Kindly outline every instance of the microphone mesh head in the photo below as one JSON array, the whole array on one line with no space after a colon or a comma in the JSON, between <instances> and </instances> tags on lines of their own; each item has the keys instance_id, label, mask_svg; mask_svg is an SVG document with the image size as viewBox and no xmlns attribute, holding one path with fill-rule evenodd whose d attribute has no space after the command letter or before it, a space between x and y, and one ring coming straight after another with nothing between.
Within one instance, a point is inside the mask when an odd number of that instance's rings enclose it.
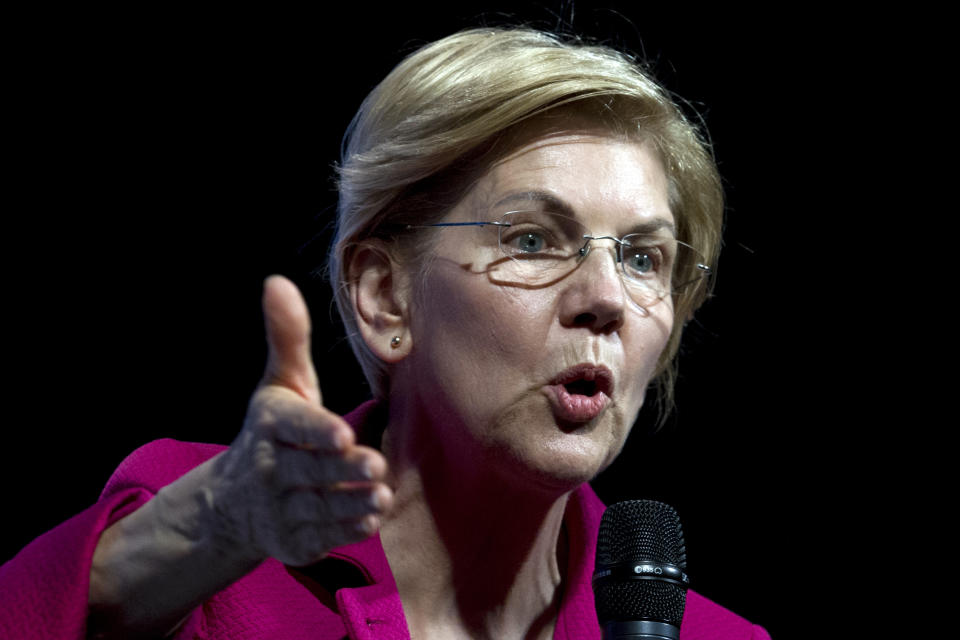
<instances>
[{"instance_id":1,"label":"microphone mesh head","mask_svg":"<svg viewBox=\"0 0 960 640\"><path fill-rule=\"evenodd\" d=\"M648 561L673 564L686 572L686 553L683 535L678 515L670 505L649 500L619 502L611 506L604 512L599 531L596 559L596 567L625 562ZM686 587L659 580L598 581L594 586L597 614L601 626L613 620L655 620L680 626L685 606Z\"/></svg>"}]
</instances>

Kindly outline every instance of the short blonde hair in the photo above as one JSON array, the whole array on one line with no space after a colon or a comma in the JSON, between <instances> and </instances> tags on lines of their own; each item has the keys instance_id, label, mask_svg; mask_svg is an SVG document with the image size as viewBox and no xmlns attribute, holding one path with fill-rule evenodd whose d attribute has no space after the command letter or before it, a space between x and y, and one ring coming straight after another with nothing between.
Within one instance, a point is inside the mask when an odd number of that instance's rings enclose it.
<instances>
[{"instance_id":1,"label":"short blonde hair","mask_svg":"<svg viewBox=\"0 0 960 640\"><path fill-rule=\"evenodd\" d=\"M709 265L715 265L720 245L723 211L722 187L708 144L664 90L633 59L607 47L584 44L534 30L481 28L458 33L419 49L399 64L365 99L347 131L339 171L339 200L336 234L328 265L334 295L350 341L375 397L385 398L390 387L387 366L368 349L357 329L350 298L348 269L353 251L364 239L381 235L385 222L438 219L463 196L475 171L489 166L489 152L497 139L531 118L571 110L614 133L651 141L662 156L669 183L671 209L677 225L678 239L699 249ZM675 296L675 326L660 360L655 383L663 416L672 406L676 361L683 325L709 295L709 280L703 280ZM695 265L680 265L679 270L691 273Z\"/></svg>"}]
</instances>

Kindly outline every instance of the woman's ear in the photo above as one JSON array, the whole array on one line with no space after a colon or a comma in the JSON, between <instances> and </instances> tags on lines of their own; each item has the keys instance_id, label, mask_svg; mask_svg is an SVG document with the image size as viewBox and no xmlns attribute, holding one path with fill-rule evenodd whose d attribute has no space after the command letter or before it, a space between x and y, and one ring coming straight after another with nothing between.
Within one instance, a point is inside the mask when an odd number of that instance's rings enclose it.
<instances>
[{"instance_id":1,"label":"woman's ear","mask_svg":"<svg viewBox=\"0 0 960 640\"><path fill-rule=\"evenodd\" d=\"M412 339L409 331L407 293L405 278L383 243L374 240L363 242L351 255L349 267L350 295L358 328L369 349L386 363L397 363L411 353Z\"/></svg>"}]
</instances>

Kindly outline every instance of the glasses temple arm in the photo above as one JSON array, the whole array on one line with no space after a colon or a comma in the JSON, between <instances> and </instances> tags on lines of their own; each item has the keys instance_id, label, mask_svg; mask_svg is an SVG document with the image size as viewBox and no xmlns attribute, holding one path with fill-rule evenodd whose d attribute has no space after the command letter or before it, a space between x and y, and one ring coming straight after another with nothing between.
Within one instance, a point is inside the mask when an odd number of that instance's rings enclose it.
<instances>
[{"instance_id":1,"label":"glasses temple arm","mask_svg":"<svg viewBox=\"0 0 960 640\"><path fill-rule=\"evenodd\" d=\"M419 224L410 224L406 225L406 229L437 227L472 226L495 226L508 227L512 226L510 222L490 221L485 222L451 222L441 223Z\"/></svg>"}]
</instances>

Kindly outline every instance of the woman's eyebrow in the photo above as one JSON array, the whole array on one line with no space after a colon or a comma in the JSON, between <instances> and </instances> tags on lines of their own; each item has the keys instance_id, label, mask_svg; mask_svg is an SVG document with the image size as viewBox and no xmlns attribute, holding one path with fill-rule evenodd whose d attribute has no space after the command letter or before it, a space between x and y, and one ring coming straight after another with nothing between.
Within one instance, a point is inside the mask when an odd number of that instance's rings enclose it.
<instances>
[{"instance_id":1,"label":"woman's eyebrow","mask_svg":"<svg viewBox=\"0 0 960 640\"><path fill-rule=\"evenodd\" d=\"M656 217L634 226L630 232L632 234L653 235L660 231L665 230L674 238L676 238L676 231L675 226L672 221L666 219L661 217Z\"/></svg>"},{"instance_id":2,"label":"woman's eyebrow","mask_svg":"<svg viewBox=\"0 0 960 640\"><path fill-rule=\"evenodd\" d=\"M511 203L520 201L544 203L546 208L557 213L573 218L577 218L576 214L572 206L553 194L545 191L533 190L507 195L496 203L495 202L494 209Z\"/></svg>"},{"instance_id":3,"label":"woman's eyebrow","mask_svg":"<svg viewBox=\"0 0 960 640\"><path fill-rule=\"evenodd\" d=\"M563 200L555 195L546 191L532 190L507 195L495 204L493 208L499 208L514 202L536 202L545 204L546 209L575 219L579 219L573 207ZM665 230L672 236L676 238L676 231L674 223L670 220L662 217L656 217L639 223L630 228L629 234L653 234Z\"/></svg>"}]
</instances>

